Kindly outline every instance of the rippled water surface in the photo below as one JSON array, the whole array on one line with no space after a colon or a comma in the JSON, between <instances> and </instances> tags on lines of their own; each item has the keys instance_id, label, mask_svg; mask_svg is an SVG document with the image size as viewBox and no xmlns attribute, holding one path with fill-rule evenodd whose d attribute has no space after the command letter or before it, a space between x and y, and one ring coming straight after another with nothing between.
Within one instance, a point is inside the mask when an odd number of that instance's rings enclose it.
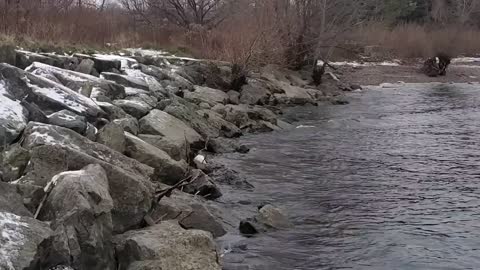
<instances>
[{"instance_id":1,"label":"rippled water surface","mask_svg":"<svg viewBox=\"0 0 480 270\"><path fill-rule=\"evenodd\" d=\"M225 256L226 269L300 269L304 270L335 269L480 269L480 86L463 84L431 85L424 84L384 89L375 88L350 96L351 104L346 106L325 106L293 109L289 114L298 118L300 124L313 127L247 137L242 141L252 147L252 152L246 155L233 154L223 157L224 161L243 173L256 188L252 191L226 191L226 202L236 214L247 216L252 214L249 210L262 203L269 202L286 210L296 226L290 230L276 232L248 239L227 236L226 245L233 251Z\"/></svg>"}]
</instances>

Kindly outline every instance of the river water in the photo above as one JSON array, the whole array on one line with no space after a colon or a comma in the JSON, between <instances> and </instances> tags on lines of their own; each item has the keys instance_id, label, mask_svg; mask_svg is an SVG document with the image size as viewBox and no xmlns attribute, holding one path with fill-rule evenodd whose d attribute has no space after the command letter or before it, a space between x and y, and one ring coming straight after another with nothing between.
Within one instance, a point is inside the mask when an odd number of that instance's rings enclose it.
<instances>
[{"instance_id":1,"label":"river water","mask_svg":"<svg viewBox=\"0 0 480 270\"><path fill-rule=\"evenodd\" d=\"M253 214L256 206L268 202L285 210L295 225L292 229L274 232L251 238L244 238L234 234L227 235L222 242L229 253L224 256L225 269L283 270L358 269L362 270L407 269L480 269L480 85L460 84L407 84L390 88L373 87L349 97L351 104L344 106L301 107L288 111L287 116L295 118L302 127L292 130L245 137L242 141L253 149L248 155L235 154L225 155L219 159L242 173L255 187L254 191L226 190L225 203L238 215L246 217Z\"/></svg>"}]
</instances>

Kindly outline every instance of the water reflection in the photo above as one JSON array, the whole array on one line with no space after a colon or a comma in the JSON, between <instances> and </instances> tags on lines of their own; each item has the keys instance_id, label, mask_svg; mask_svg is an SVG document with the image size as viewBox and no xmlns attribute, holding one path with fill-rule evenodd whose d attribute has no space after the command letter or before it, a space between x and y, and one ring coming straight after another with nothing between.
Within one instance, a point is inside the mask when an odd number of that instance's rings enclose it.
<instances>
[{"instance_id":1,"label":"water reflection","mask_svg":"<svg viewBox=\"0 0 480 270\"><path fill-rule=\"evenodd\" d=\"M479 94L475 85L407 85L401 89L373 89L353 96L350 106L327 106L315 108L299 108L291 112L301 119L302 123L316 128L297 129L284 133L264 134L245 138L245 142L255 147L249 155L226 155L223 160L244 173L257 188L252 192L236 191L235 197L225 198L235 212L247 215L257 203L270 202L287 209L296 225L294 229L248 239L225 241L232 245L233 251L225 257L226 269L300 269L304 270L337 269L478 269L480 259L478 251L480 240L480 186L478 182L480 153L478 134L480 129ZM252 201L252 205L237 204L239 199Z\"/></svg>"}]
</instances>

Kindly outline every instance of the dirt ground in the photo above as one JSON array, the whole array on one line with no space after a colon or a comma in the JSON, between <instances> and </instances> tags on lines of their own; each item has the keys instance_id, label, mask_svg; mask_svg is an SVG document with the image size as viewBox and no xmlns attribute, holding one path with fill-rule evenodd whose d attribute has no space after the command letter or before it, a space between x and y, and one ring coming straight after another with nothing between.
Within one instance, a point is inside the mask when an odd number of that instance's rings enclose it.
<instances>
[{"instance_id":1,"label":"dirt ground","mask_svg":"<svg viewBox=\"0 0 480 270\"><path fill-rule=\"evenodd\" d=\"M420 72L421 63L416 63L402 64L398 66L384 66L380 65L362 66L357 66L341 65L336 72L342 81L347 81L353 85L378 85L384 83L395 83L399 82L412 83L418 83L441 82L447 83L451 82L456 83L480 82L480 58L477 63L471 60L468 62L456 62L449 66L446 76L436 77L429 77Z\"/></svg>"}]
</instances>

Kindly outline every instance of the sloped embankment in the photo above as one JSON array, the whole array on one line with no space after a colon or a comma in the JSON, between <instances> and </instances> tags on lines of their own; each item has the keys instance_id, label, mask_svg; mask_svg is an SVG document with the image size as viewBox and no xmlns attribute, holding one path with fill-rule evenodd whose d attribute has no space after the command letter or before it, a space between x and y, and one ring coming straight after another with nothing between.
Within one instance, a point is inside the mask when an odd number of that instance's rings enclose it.
<instances>
[{"instance_id":1,"label":"sloped embankment","mask_svg":"<svg viewBox=\"0 0 480 270\"><path fill-rule=\"evenodd\" d=\"M204 161L203 152L249 151L229 140L247 133L287 129L291 125L278 119L276 104L294 105L313 104L327 96L321 91L307 86L307 81L293 73L288 74L272 69L265 69L248 77L247 84L238 92L229 89L231 65L170 56L160 53L129 51L129 56L76 54L68 56L16 51L16 66L0 63L0 139L2 143L0 196L0 269L193 269L222 269L214 239L239 226L240 220L214 202L223 195L217 182L227 183L242 188L252 188L248 183L235 177L235 172L220 166L212 166Z\"/></svg>"}]
</instances>

